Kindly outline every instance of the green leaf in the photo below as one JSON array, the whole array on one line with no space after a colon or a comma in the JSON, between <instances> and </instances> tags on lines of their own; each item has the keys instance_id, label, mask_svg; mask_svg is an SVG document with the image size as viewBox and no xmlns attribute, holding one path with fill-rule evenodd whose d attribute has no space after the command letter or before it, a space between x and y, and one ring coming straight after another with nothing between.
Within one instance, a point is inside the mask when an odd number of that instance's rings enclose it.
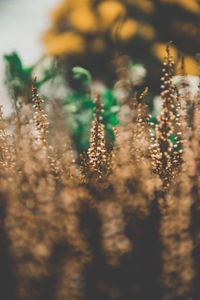
<instances>
[{"instance_id":1,"label":"green leaf","mask_svg":"<svg viewBox=\"0 0 200 300\"><path fill-rule=\"evenodd\" d=\"M21 77L23 72L23 68L22 63L17 53L13 52L15 53L13 53L9 55L4 55L4 58L7 63L9 69L10 75L13 79L17 77Z\"/></svg>"},{"instance_id":2,"label":"green leaf","mask_svg":"<svg viewBox=\"0 0 200 300\"><path fill-rule=\"evenodd\" d=\"M91 83L91 79L92 81L91 75L89 71L79 66L75 66L77 67L73 67L72 72L73 70L74 79L77 79L81 81L83 85L88 84L90 87Z\"/></svg>"},{"instance_id":3,"label":"green leaf","mask_svg":"<svg viewBox=\"0 0 200 300\"><path fill-rule=\"evenodd\" d=\"M21 60L17 53L13 52L15 53L13 53L9 55L4 55L4 58L7 63L7 79L11 81L17 79L22 82L20 83L22 84L29 78L33 69L33 66L26 68L24 68Z\"/></svg>"},{"instance_id":4,"label":"green leaf","mask_svg":"<svg viewBox=\"0 0 200 300\"><path fill-rule=\"evenodd\" d=\"M82 107L90 109L93 109L95 106L92 100L83 100L82 105Z\"/></svg>"},{"instance_id":5,"label":"green leaf","mask_svg":"<svg viewBox=\"0 0 200 300\"><path fill-rule=\"evenodd\" d=\"M114 126L118 125L119 123L119 121L115 115L111 115L108 120L108 123Z\"/></svg>"},{"instance_id":6,"label":"green leaf","mask_svg":"<svg viewBox=\"0 0 200 300\"><path fill-rule=\"evenodd\" d=\"M108 109L117 104L117 101L112 91L108 89L107 89L105 93L102 96L102 101L104 105L105 108Z\"/></svg>"},{"instance_id":7,"label":"green leaf","mask_svg":"<svg viewBox=\"0 0 200 300\"><path fill-rule=\"evenodd\" d=\"M31 92L31 78L33 67L24 68L21 60L17 53L14 52L9 55L4 55L4 59L6 63L6 79L5 83L9 86L9 89L16 98L17 98L22 95L23 95L26 85Z\"/></svg>"}]
</instances>

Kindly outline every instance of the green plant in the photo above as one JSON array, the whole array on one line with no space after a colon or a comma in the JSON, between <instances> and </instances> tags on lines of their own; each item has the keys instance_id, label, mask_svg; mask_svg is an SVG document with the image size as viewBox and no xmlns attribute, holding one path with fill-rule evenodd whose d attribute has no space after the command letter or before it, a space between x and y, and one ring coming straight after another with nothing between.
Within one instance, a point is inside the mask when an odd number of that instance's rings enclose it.
<instances>
[{"instance_id":1,"label":"green plant","mask_svg":"<svg viewBox=\"0 0 200 300\"><path fill-rule=\"evenodd\" d=\"M6 78L5 83L8 87L8 91L11 93L11 98L17 102L21 97L22 102L29 103L31 102L31 96L32 82L34 75L35 69L42 64L45 58L43 57L36 63L31 66L27 67L24 66L22 60L16 52L10 54L4 55L4 59L6 63ZM41 78L37 82L37 87L40 87L49 80L55 77L55 70L52 63L48 68L42 68L42 74Z\"/></svg>"},{"instance_id":2,"label":"green plant","mask_svg":"<svg viewBox=\"0 0 200 300\"><path fill-rule=\"evenodd\" d=\"M62 101L63 107L67 114L69 120L68 124L71 129L72 139L74 143L76 150L80 153L87 150L89 146L90 127L93 117L93 111L94 107L93 98L94 89L90 72L83 68L78 66L73 68L73 77L76 82L78 86L78 90L72 90L68 89L68 95ZM103 121L102 121L105 126L106 134L106 138L107 142L115 140L114 139L112 128L120 123L117 117L117 113L121 110L114 95L112 91L108 88L104 87L100 95L102 103L104 106Z\"/></svg>"},{"instance_id":3,"label":"green plant","mask_svg":"<svg viewBox=\"0 0 200 300\"><path fill-rule=\"evenodd\" d=\"M81 67L78 66L73 68L72 72L72 76L78 87L77 89L72 89L66 84L66 93L62 99L57 99L62 105L64 110L67 114L68 118L68 123L75 149L80 153L87 150L89 146L89 132L90 126L93 116L93 110L94 106L92 98L93 90L92 78L90 72ZM47 67L43 66L46 58L41 58L37 63L29 67L24 67L22 62L17 53L11 53L13 54L3 56L6 62L6 84L13 100L17 106L20 102L29 103L31 99L31 91L33 78L38 69L40 69L41 76L37 79L36 85L38 89L42 89L44 85L54 80L60 76L62 80L62 85L65 85L64 80L66 74L61 72L55 61L52 61ZM103 115L103 123L106 129L106 139L113 141L114 136L111 128L119 123L117 115L120 109L112 91L105 87L101 93L102 101L105 108L105 112Z\"/></svg>"}]
</instances>

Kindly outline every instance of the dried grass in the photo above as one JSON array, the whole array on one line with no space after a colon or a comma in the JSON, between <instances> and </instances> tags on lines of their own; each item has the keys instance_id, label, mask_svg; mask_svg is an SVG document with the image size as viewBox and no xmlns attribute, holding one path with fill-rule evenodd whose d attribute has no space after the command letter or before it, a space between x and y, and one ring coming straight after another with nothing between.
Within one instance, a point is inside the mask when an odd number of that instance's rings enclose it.
<instances>
[{"instance_id":1,"label":"dried grass","mask_svg":"<svg viewBox=\"0 0 200 300\"><path fill-rule=\"evenodd\" d=\"M1 282L4 299L49 299L96 299L123 299L199 299L200 261L199 257L200 239L200 166L199 162L200 152L200 98L199 91L194 99L189 100L179 93L172 83L173 69L173 61L168 47L163 69L162 86L163 109L158 119L159 123L153 136L145 99L148 90L146 89L139 98L135 95L130 106L132 116L128 122L114 129L116 140L113 148L106 144L101 115L103 108L98 94L94 101L96 107L91 130L90 148L82 157L81 167L78 167L58 107L54 109L54 114L59 116L56 123L50 125L34 80L33 87L34 113L30 105L24 105L9 124L0 111L0 169L1 227L0 231L1 253ZM187 100L195 107L192 118L188 118L188 106L181 105ZM170 137L174 133L176 142L173 146ZM6 281L10 281L10 287L6 288Z\"/></svg>"}]
</instances>

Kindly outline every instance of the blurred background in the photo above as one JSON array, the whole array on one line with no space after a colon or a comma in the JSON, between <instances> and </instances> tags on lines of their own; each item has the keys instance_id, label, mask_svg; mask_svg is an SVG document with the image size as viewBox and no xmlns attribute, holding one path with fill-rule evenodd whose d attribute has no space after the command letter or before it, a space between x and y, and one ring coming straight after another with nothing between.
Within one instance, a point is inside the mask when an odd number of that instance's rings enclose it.
<instances>
[{"instance_id":1,"label":"blurred background","mask_svg":"<svg viewBox=\"0 0 200 300\"><path fill-rule=\"evenodd\" d=\"M154 117L157 113L156 100L160 106L159 100L161 67L167 43L172 40L171 52L176 62L176 75L182 74L180 65L184 54L184 72L190 76L191 82L197 82L198 70L196 56L200 49L200 0L194 0L63 0L0 0L0 34L1 38L0 51L0 103L4 102L4 111L9 112L11 107L4 84L6 82L10 98L27 102L31 102L31 83L34 76L38 77L38 88L45 99L52 99L61 103L70 121L71 131L78 151L86 150L88 145L88 134L92 117L92 90L100 90L105 109L104 122L108 133L112 136L112 127L118 124L117 114L120 110L119 106L127 102L135 90L142 91L146 85L150 87L147 99L148 105Z\"/></svg>"},{"instance_id":2,"label":"blurred background","mask_svg":"<svg viewBox=\"0 0 200 300\"><path fill-rule=\"evenodd\" d=\"M41 37L50 24L49 11L60 1L56 0L33 0L35 1L27 0L0 0L0 36L1 40L0 47L0 104L4 104L4 112L10 111L11 102L8 100L7 89L4 84L5 66L5 62L3 59L3 55L16 51L22 57L25 64L28 65L35 63L43 53L45 49L41 41Z\"/></svg>"},{"instance_id":3,"label":"blurred background","mask_svg":"<svg viewBox=\"0 0 200 300\"><path fill-rule=\"evenodd\" d=\"M177 60L181 53L185 53L185 64L186 72L192 75L197 75L197 70L194 58L200 47L200 4L198 0L126 0L122 1L116 0L63 0L52 12L50 29L48 30L43 39L48 54L61 57L68 60L72 65L79 64L87 68L92 72L94 76L106 81L106 84L112 84L116 77L116 71L113 65L113 59L121 54L125 54L130 56L134 63L140 63L144 65L147 70L147 82L152 88L156 90L158 83L158 76L160 72L157 67L164 54L166 43L171 40L174 42L173 54Z\"/></svg>"}]
</instances>

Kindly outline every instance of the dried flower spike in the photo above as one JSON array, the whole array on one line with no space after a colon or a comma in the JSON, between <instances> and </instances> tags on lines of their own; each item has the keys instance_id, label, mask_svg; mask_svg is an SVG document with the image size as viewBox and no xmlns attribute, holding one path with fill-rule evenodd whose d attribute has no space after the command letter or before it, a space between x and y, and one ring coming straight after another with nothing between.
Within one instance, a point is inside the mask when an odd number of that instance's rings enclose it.
<instances>
[{"instance_id":1,"label":"dried flower spike","mask_svg":"<svg viewBox=\"0 0 200 300\"><path fill-rule=\"evenodd\" d=\"M135 124L133 124L133 134L132 149L131 151L133 155L137 157L139 160L144 157L149 157L150 155L150 134L148 126L148 122L151 116L147 113L147 107L148 107L145 101L148 92L148 88L147 86L140 96L138 101L136 93L134 96L133 100L133 104L135 111L135 118L136 116Z\"/></svg>"},{"instance_id":2,"label":"dried flower spike","mask_svg":"<svg viewBox=\"0 0 200 300\"><path fill-rule=\"evenodd\" d=\"M89 160L89 163L91 167L95 172L99 176L97 177L101 178L105 168L106 160L105 138L104 135L104 125L101 123L102 119L103 106L100 101L100 97L98 93L94 100L94 102L96 106L94 110L95 110L94 119L92 123L91 133L90 140L90 147L87 152Z\"/></svg>"},{"instance_id":3,"label":"dried flower spike","mask_svg":"<svg viewBox=\"0 0 200 300\"><path fill-rule=\"evenodd\" d=\"M34 103L35 113L34 118L34 122L36 127L39 134L39 138L42 143L47 146L47 140L48 128L47 115L41 107L41 103L42 103L45 101L39 96L38 91L36 84L37 78L35 77L33 81L32 89L33 97L32 95L32 100Z\"/></svg>"},{"instance_id":4,"label":"dried flower spike","mask_svg":"<svg viewBox=\"0 0 200 300\"><path fill-rule=\"evenodd\" d=\"M162 89L161 96L162 100L163 98L162 110L161 114L157 118L159 123L156 127L155 131L156 133L156 137L154 147L154 153L152 154L153 166L154 171L159 175L163 183L164 190L168 189L172 176L173 178L174 165L171 158L171 154L173 153L173 146L170 138L174 131L175 109L175 99L176 101L175 87L172 82L172 78L174 73L174 62L172 57L170 54L170 42L166 49L166 57L165 57L162 70L163 74L161 78L162 83L161 88Z\"/></svg>"}]
</instances>

